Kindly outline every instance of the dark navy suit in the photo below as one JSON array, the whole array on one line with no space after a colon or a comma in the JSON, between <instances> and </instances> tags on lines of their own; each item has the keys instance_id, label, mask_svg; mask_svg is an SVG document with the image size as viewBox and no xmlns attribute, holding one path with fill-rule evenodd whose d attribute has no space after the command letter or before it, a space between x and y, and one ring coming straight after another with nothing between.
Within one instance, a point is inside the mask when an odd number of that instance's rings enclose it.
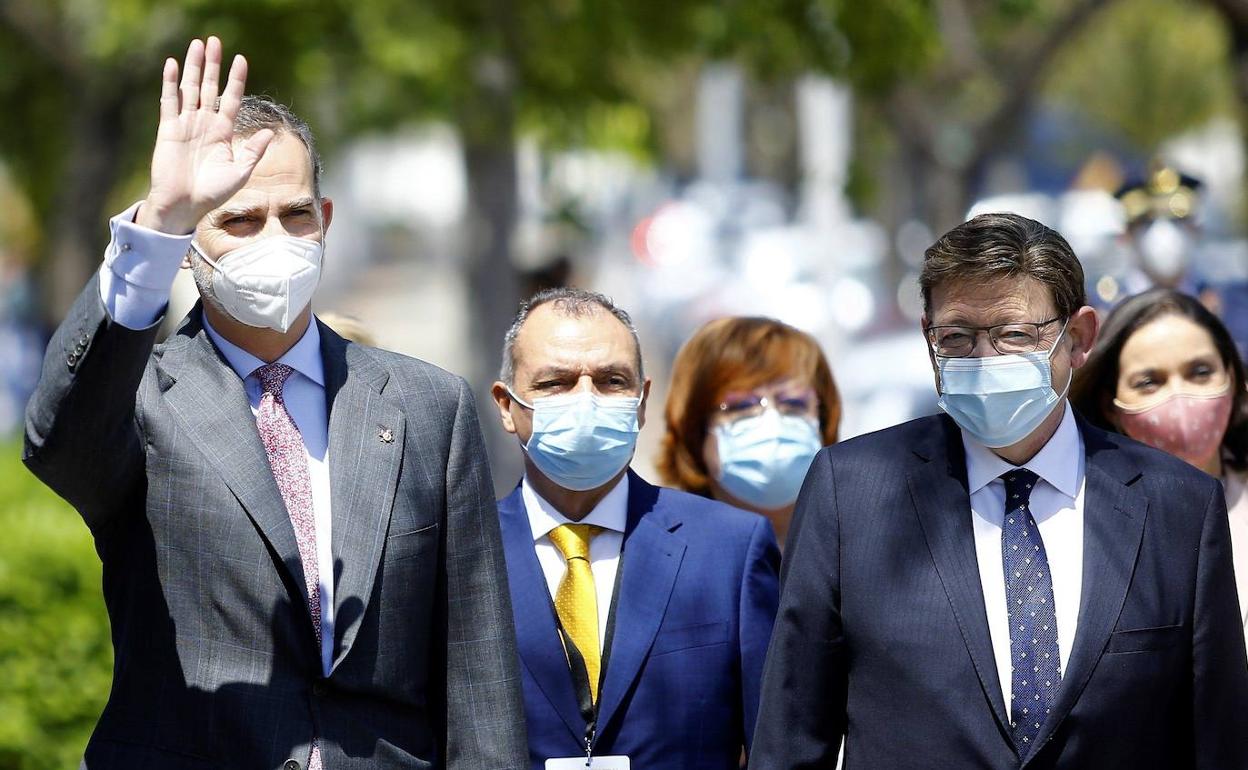
<instances>
[{"instance_id":1,"label":"dark navy suit","mask_svg":"<svg viewBox=\"0 0 1248 770\"><path fill-rule=\"evenodd\" d=\"M947 416L922 419L833 446L817 456L800 495L786 555L782 601L767 666L752 769L832 767L844 736L847 768L1070 768L1203 768L1225 770L1248 768L1248 671L1232 569L1227 513L1220 483L1175 458L1079 421L1086 454L1082 595L1073 647L1052 712L1031 748L1020 756L1014 748L993 655L973 537L964 452L959 430Z\"/></svg>"},{"instance_id":2,"label":"dark navy suit","mask_svg":"<svg viewBox=\"0 0 1248 770\"><path fill-rule=\"evenodd\" d=\"M613 623L600 689L596 755L628 755L635 770L737 769L742 746L748 745L755 723L763 663L777 608L779 552L770 523L765 519L695 495L652 486L630 471L627 515ZM546 758L583 756L585 725L558 632L548 586L536 556L533 535L519 487L499 505L520 658L531 764L542 769Z\"/></svg>"}]
</instances>

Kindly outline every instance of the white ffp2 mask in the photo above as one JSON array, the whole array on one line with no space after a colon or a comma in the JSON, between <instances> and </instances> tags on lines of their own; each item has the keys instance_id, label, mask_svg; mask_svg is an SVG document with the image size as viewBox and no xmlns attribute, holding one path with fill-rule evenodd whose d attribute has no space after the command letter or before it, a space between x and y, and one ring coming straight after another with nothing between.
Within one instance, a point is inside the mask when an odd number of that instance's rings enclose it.
<instances>
[{"instance_id":1,"label":"white ffp2 mask","mask_svg":"<svg viewBox=\"0 0 1248 770\"><path fill-rule=\"evenodd\" d=\"M202 259L213 268L213 291L218 302L231 317L243 324L259 328L269 328L285 333L299 314L309 303L319 282L323 250L322 243L285 234L266 237L228 252L215 262L192 240L191 246Z\"/></svg>"}]
</instances>

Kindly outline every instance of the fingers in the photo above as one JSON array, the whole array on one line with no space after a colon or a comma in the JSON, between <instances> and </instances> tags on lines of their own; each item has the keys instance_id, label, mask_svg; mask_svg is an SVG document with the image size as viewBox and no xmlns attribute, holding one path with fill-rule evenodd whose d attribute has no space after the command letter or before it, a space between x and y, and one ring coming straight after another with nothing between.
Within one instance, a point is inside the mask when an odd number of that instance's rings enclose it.
<instances>
[{"instance_id":1,"label":"fingers","mask_svg":"<svg viewBox=\"0 0 1248 770\"><path fill-rule=\"evenodd\" d=\"M205 56L204 43L198 39L194 39L189 45L184 64L181 85L181 106L184 111L198 109L200 105L199 98L200 84Z\"/></svg>"},{"instance_id":2,"label":"fingers","mask_svg":"<svg viewBox=\"0 0 1248 770\"><path fill-rule=\"evenodd\" d=\"M166 59L163 70L159 114L161 120L176 118L179 112L178 75L178 63L171 57Z\"/></svg>"},{"instance_id":3,"label":"fingers","mask_svg":"<svg viewBox=\"0 0 1248 770\"><path fill-rule=\"evenodd\" d=\"M233 121L237 113L244 93L248 69L247 60L241 55L236 55L233 60L226 87L220 98L219 112L224 116Z\"/></svg>"},{"instance_id":4,"label":"fingers","mask_svg":"<svg viewBox=\"0 0 1248 770\"><path fill-rule=\"evenodd\" d=\"M205 61L202 82L200 89L200 106L205 109L210 110L216 109L216 101L218 94L222 47L219 38L210 35L207 40L205 51Z\"/></svg>"}]
</instances>

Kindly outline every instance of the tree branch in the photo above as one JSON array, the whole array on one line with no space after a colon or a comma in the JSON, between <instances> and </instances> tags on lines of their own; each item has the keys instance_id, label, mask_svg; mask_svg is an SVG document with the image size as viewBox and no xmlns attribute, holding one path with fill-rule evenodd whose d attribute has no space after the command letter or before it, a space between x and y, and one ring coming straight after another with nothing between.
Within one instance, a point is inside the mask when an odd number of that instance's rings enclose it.
<instances>
[{"instance_id":1,"label":"tree branch","mask_svg":"<svg viewBox=\"0 0 1248 770\"><path fill-rule=\"evenodd\" d=\"M1000 86L1005 97L986 119L981 122L975 133L974 151L969 167L981 165L1014 137L1013 128L1025 117L1052 62L1068 41L1096 15L1116 0L1081 0L1074 4L1062 18L1052 26L1038 44L1019 59L1017 64L1000 79Z\"/></svg>"},{"instance_id":2,"label":"tree branch","mask_svg":"<svg viewBox=\"0 0 1248 770\"><path fill-rule=\"evenodd\" d=\"M951 61L951 69L956 73L960 74L982 70L987 68L983 57L970 12L967 8L964 0L943 0L937 7L937 27Z\"/></svg>"}]
</instances>

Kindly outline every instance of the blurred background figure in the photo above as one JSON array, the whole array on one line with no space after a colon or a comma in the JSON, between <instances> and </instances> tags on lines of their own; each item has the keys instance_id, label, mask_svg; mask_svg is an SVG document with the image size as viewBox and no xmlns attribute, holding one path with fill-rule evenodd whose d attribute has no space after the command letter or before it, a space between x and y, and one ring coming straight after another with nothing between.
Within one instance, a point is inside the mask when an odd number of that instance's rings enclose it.
<instances>
[{"instance_id":1,"label":"blurred background figure","mask_svg":"<svg viewBox=\"0 0 1248 770\"><path fill-rule=\"evenodd\" d=\"M1115 194L1122 206L1126 227L1126 238L1132 259L1120 282L1123 297L1139 293L1154 287L1176 289L1195 296L1199 293L1199 278L1193 264L1199 245L1200 234L1196 218L1201 182L1159 161L1154 161L1147 178L1130 181Z\"/></svg>"},{"instance_id":2,"label":"blurred background figure","mask_svg":"<svg viewBox=\"0 0 1248 770\"><path fill-rule=\"evenodd\" d=\"M37 324L38 316L36 291L27 265L7 253L0 242L0 439L20 428L25 403L33 391L38 377L44 345L43 335Z\"/></svg>"},{"instance_id":3,"label":"blurred background figure","mask_svg":"<svg viewBox=\"0 0 1248 770\"><path fill-rule=\"evenodd\" d=\"M1109 316L1088 363L1076 373L1072 387L1072 402L1084 417L1100 427L1126 435L1175 455L1223 481L1230 521L1236 578L1246 635L1248 632L1248 404L1243 363L1225 326L1195 298L1171 289L1156 289L1124 300Z\"/></svg>"},{"instance_id":4,"label":"blurred background figure","mask_svg":"<svg viewBox=\"0 0 1248 770\"><path fill-rule=\"evenodd\" d=\"M836 442L841 413L840 398L826 358L812 336L779 321L758 317L731 317L708 322L680 348L672 368L670 388L665 408L666 428L656 463L662 483L768 516L783 547L795 501L813 457L820 447Z\"/></svg>"},{"instance_id":5,"label":"blurred background figure","mask_svg":"<svg viewBox=\"0 0 1248 770\"><path fill-rule=\"evenodd\" d=\"M360 344L372 347L377 347L377 341L366 325L359 319L354 316L331 312L319 313L317 317L324 323L345 339Z\"/></svg>"}]
</instances>

